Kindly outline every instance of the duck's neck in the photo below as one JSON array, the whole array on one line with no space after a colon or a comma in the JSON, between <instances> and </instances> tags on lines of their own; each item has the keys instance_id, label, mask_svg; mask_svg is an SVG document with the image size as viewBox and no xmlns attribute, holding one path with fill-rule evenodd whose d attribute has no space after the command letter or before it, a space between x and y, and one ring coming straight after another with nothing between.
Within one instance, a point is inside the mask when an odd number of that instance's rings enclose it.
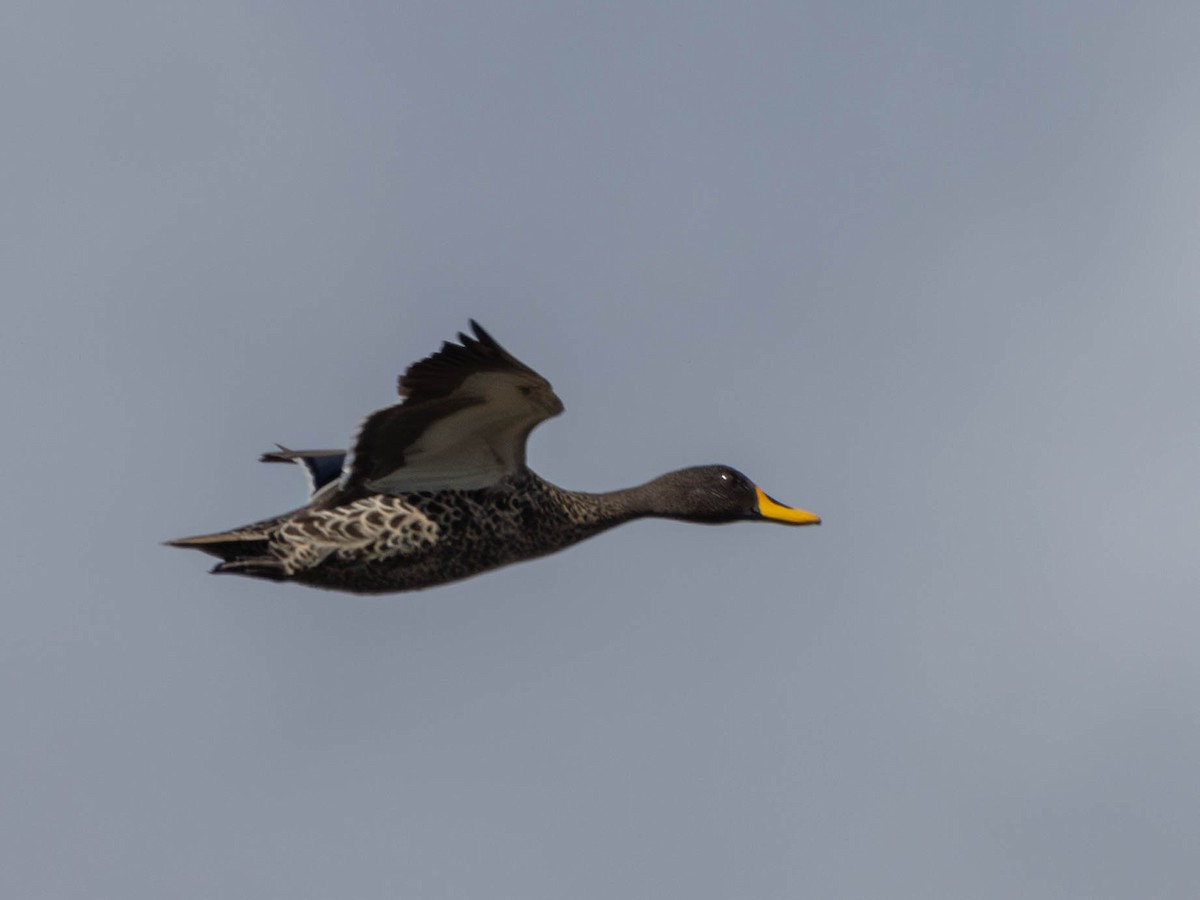
<instances>
[{"instance_id":1,"label":"duck's neck","mask_svg":"<svg viewBox=\"0 0 1200 900\"><path fill-rule=\"evenodd\" d=\"M662 518L684 518L683 510L671 508L662 491L656 489L657 479L641 485L607 492L595 493L566 490L539 479L574 523L590 530L600 531L632 520L649 517Z\"/></svg>"}]
</instances>

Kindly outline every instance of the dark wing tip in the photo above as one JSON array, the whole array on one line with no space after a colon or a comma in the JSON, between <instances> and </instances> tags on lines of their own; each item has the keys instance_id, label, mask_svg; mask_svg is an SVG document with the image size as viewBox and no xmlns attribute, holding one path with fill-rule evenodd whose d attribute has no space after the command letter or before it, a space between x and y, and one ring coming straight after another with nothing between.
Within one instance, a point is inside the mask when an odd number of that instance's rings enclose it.
<instances>
[{"instance_id":1,"label":"dark wing tip","mask_svg":"<svg viewBox=\"0 0 1200 900\"><path fill-rule=\"evenodd\" d=\"M492 348L500 349L500 345L495 340L473 317L469 321L470 327L478 341Z\"/></svg>"},{"instance_id":2,"label":"dark wing tip","mask_svg":"<svg viewBox=\"0 0 1200 900\"><path fill-rule=\"evenodd\" d=\"M439 351L411 365L397 380L397 388L400 396L413 403L446 395L452 392L463 379L474 372L509 369L535 374L531 369L504 350L476 320L469 319L473 337L462 332L457 333L458 343L444 341Z\"/></svg>"},{"instance_id":3,"label":"dark wing tip","mask_svg":"<svg viewBox=\"0 0 1200 900\"><path fill-rule=\"evenodd\" d=\"M276 443L278 451L267 452L262 454L259 459L260 462L290 462L294 460L293 451L281 444Z\"/></svg>"}]
</instances>

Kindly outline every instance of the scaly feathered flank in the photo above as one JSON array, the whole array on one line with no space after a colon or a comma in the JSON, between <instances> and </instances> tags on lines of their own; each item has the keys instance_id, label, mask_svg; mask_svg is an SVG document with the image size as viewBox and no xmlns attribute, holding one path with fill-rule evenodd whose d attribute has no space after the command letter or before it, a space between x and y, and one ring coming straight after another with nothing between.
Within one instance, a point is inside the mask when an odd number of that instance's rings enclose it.
<instances>
[{"instance_id":1,"label":"scaly feathered flank","mask_svg":"<svg viewBox=\"0 0 1200 900\"><path fill-rule=\"evenodd\" d=\"M503 349L475 320L470 321L473 337L459 333L459 344L447 343L436 353L410 366L397 382L402 402L370 414L358 429L350 451L280 449L262 455L263 462L295 462L303 467L310 482L310 503L295 511L225 532L170 541L170 545L201 550L222 559L214 571L362 593L379 593L416 589L460 579L502 565L547 554L623 522L642 517L658 517L713 524L751 518L793 525L819 524L818 516L777 503L740 473L726 466L700 466L669 473L638 487L598 494L562 490L538 477L526 467L526 440L536 425L564 409L547 380Z\"/></svg>"}]
</instances>

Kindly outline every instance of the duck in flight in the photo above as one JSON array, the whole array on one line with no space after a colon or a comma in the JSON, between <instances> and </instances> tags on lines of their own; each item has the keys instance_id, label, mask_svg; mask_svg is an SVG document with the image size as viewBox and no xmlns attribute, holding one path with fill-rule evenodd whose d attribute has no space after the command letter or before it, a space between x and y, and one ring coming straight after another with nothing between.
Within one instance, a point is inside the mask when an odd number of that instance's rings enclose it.
<instances>
[{"instance_id":1,"label":"duck in flight","mask_svg":"<svg viewBox=\"0 0 1200 900\"><path fill-rule=\"evenodd\" d=\"M778 503L736 470L719 464L672 471L637 487L601 493L571 492L548 483L526 467L526 442L534 426L562 412L564 406L545 379L504 350L478 323L471 319L472 337L459 333L457 344L446 342L438 352L410 366L397 382L402 402L369 414L360 427L349 450L295 451L282 447L261 457L266 462L294 462L304 468L312 490L308 504L294 511L229 531L169 541L170 546L197 549L222 559L212 571L359 593L386 593L437 586L511 563L549 554L624 522L652 516L708 524L757 519L796 526L820 524L819 516Z\"/></svg>"}]
</instances>

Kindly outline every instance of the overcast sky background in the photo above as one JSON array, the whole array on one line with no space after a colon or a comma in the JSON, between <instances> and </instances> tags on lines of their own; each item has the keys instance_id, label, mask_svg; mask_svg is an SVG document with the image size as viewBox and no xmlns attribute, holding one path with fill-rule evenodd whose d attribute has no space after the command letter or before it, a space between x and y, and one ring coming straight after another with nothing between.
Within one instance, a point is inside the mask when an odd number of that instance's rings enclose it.
<instances>
[{"instance_id":1,"label":"overcast sky background","mask_svg":"<svg viewBox=\"0 0 1200 900\"><path fill-rule=\"evenodd\" d=\"M7 429L4 625L0 632L0 895L17 898L1019 898L1194 897L1200 893L1200 562L1197 555L1200 352L1200 5L1183 3L322 3L16 2L3 13L0 397ZM551 380L568 410L532 437L529 462L554 483L587 490L625 486L681 465L727 461L782 500L823 514L822 529L636 523L549 558L424 593L370 599L206 574L208 558L158 546L163 539L243 524L301 503L301 473L255 462L271 445L339 446L366 412L392 401L396 373L463 327L471 315Z\"/></svg>"}]
</instances>

